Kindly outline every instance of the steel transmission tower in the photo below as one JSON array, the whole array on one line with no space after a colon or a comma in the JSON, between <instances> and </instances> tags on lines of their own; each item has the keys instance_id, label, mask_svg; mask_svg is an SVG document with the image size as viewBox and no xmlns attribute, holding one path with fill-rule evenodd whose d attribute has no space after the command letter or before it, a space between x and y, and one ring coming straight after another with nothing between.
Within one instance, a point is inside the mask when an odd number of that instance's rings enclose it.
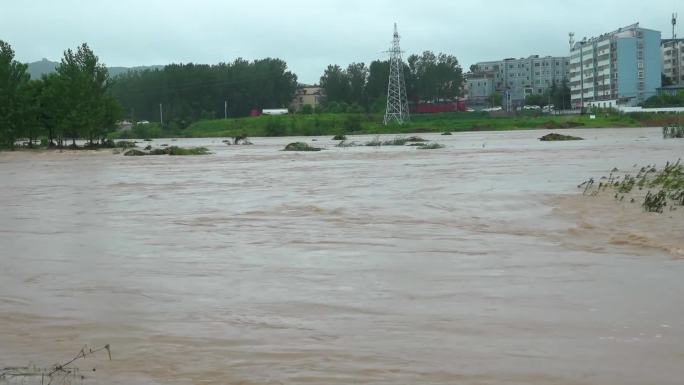
<instances>
[{"instance_id":1,"label":"steel transmission tower","mask_svg":"<svg viewBox=\"0 0 684 385\"><path fill-rule=\"evenodd\" d=\"M410 119L408 104L406 93L406 86L403 71L403 67L402 52L400 46L400 38L395 22L394 29L394 35L392 47L390 51L390 70L388 88L387 103L386 112L384 120L385 125L395 121L400 124L402 124Z\"/></svg>"}]
</instances>

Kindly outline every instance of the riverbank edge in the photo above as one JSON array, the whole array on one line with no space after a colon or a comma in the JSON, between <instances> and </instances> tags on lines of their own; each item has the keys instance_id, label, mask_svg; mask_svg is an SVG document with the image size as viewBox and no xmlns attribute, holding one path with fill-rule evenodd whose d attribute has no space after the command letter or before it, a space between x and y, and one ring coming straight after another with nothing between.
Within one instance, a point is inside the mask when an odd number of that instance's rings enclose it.
<instances>
[{"instance_id":1,"label":"riverbank edge","mask_svg":"<svg viewBox=\"0 0 684 385\"><path fill-rule=\"evenodd\" d=\"M543 129L653 127L684 123L684 115L668 114L629 114L573 115L530 115L492 116L479 113L451 113L426 116L422 115L413 116L411 121L401 124L384 125L381 116L361 114L329 114L266 116L195 121L184 129L172 123L162 126L157 123L138 125L127 131L118 131L110 134L110 139L162 138L277 137L343 135L392 135L416 133L500 131Z\"/></svg>"}]
</instances>

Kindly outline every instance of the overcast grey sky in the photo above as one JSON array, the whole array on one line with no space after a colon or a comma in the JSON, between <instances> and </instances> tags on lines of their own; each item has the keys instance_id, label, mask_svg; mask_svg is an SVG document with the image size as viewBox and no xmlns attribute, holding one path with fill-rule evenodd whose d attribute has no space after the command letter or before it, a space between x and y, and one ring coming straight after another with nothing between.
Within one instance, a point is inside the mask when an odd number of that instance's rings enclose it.
<instances>
[{"instance_id":1,"label":"overcast grey sky","mask_svg":"<svg viewBox=\"0 0 684 385\"><path fill-rule=\"evenodd\" d=\"M382 57L391 40L393 22L397 21L402 37L402 47L408 54L427 50L440 51L456 55L464 68L477 61L532 55L566 55L568 51L568 32L574 31L577 37L592 36L639 21L643 27L660 30L665 38L671 37L670 15L679 10L684 24L684 1L664 0L593 1L589 0L559 1L548 0L428 1L295 0L291 1L263 0L242 1L222 0L153 0L145 1L123 0L21 0L2 0L0 11L0 38L11 43L20 61L28 62L46 58L58 61L64 49L75 47L82 42L88 42L103 62L110 66L129 66L159 64L174 62L216 63L242 57L246 59L277 57L284 59L302 82L315 83L327 65L333 63L345 66L351 62L369 62ZM677 34L684 37L684 29L680 27Z\"/></svg>"}]
</instances>

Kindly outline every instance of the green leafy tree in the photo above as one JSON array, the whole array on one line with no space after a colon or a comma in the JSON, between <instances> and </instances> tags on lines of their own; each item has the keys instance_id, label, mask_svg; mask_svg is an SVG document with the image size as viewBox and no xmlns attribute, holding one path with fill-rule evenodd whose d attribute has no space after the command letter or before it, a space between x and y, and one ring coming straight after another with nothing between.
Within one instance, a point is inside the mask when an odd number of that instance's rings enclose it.
<instances>
[{"instance_id":1,"label":"green leafy tree","mask_svg":"<svg viewBox=\"0 0 684 385\"><path fill-rule=\"evenodd\" d=\"M74 146L76 138L85 138L92 144L97 140L104 138L108 130L112 129L120 114L120 108L115 100L110 96L108 92L111 85L108 71L104 64L100 63L98 58L84 42L75 52L70 49L66 50L60 64L56 70L59 79L55 83L57 95L63 99L60 124L65 135L71 138Z\"/></svg>"},{"instance_id":2,"label":"green leafy tree","mask_svg":"<svg viewBox=\"0 0 684 385\"><path fill-rule=\"evenodd\" d=\"M656 95L649 98L642 105L647 108L675 107L680 107L684 106L684 92L680 92L674 95L666 94Z\"/></svg>"},{"instance_id":3,"label":"green leafy tree","mask_svg":"<svg viewBox=\"0 0 684 385\"><path fill-rule=\"evenodd\" d=\"M541 94L531 94L526 96L525 99L525 104L528 105L544 107L548 104L549 96L548 91L547 93Z\"/></svg>"},{"instance_id":4,"label":"green leafy tree","mask_svg":"<svg viewBox=\"0 0 684 385\"><path fill-rule=\"evenodd\" d=\"M302 114L309 115L313 114L314 110L312 105L306 104L307 105L303 105L300 112Z\"/></svg>"},{"instance_id":5,"label":"green leafy tree","mask_svg":"<svg viewBox=\"0 0 684 385\"><path fill-rule=\"evenodd\" d=\"M551 102L556 109L571 109L571 91L568 85L567 79L563 79L560 85L553 83L550 89L551 97Z\"/></svg>"},{"instance_id":6,"label":"green leafy tree","mask_svg":"<svg viewBox=\"0 0 684 385\"><path fill-rule=\"evenodd\" d=\"M494 91L490 96L490 101L491 107L497 107L502 106L503 99L502 94L498 91Z\"/></svg>"},{"instance_id":7,"label":"green leafy tree","mask_svg":"<svg viewBox=\"0 0 684 385\"><path fill-rule=\"evenodd\" d=\"M366 94L369 104L368 109L373 112L383 112L386 106L387 90L388 86L389 72L390 70L388 61L374 61L370 63L368 79L366 86Z\"/></svg>"},{"instance_id":8,"label":"green leafy tree","mask_svg":"<svg viewBox=\"0 0 684 385\"><path fill-rule=\"evenodd\" d=\"M356 105L363 106L365 110L368 106L368 102L366 90L369 74L369 68L363 63L353 63L348 66L346 71L350 86L350 93L347 102Z\"/></svg>"},{"instance_id":9,"label":"green leafy tree","mask_svg":"<svg viewBox=\"0 0 684 385\"><path fill-rule=\"evenodd\" d=\"M337 65L331 65L326 68L323 75L320 79L320 86L325 90L327 102L330 103L334 102L338 103L347 102L350 100L351 90L350 80L347 72Z\"/></svg>"},{"instance_id":10,"label":"green leafy tree","mask_svg":"<svg viewBox=\"0 0 684 385\"><path fill-rule=\"evenodd\" d=\"M162 104L165 124L169 127L171 123L180 130L196 120L223 117L225 106L229 116L235 117L248 116L253 109L276 108L285 108L290 105L298 84L296 75L288 70L286 62L279 59L269 58L251 61L239 58L231 62L214 65L194 64L172 64L160 69L129 72L116 77L111 92L121 104L127 115L141 120L160 121L159 105Z\"/></svg>"},{"instance_id":11,"label":"green leafy tree","mask_svg":"<svg viewBox=\"0 0 684 385\"><path fill-rule=\"evenodd\" d=\"M22 135L27 123L26 119L27 115L26 104L28 96L27 93L27 87L30 77L27 72L27 65L18 62L14 60L14 52L10 45L0 39L0 141L10 148L14 148L15 143L18 137Z\"/></svg>"},{"instance_id":12,"label":"green leafy tree","mask_svg":"<svg viewBox=\"0 0 684 385\"><path fill-rule=\"evenodd\" d=\"M464 79L461 66L455 56L443 53L435 54L431 51L426 51L419 55L411 55L408 59L408 75L406 80L407 84L407 90L410 99L434 101L441 99L452 99L462 95Z\"/></svg>"}]
</instances>

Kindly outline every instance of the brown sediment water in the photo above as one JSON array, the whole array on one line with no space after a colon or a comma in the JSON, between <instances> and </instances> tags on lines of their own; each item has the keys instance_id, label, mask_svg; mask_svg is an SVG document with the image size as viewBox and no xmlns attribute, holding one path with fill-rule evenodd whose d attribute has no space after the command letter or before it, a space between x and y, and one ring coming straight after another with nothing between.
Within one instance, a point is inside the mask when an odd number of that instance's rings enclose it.
<instances>
[{"instance_id":1,"label":"brown sediment water","mask_svg":"<svg viewBox=\"0 0 684 385\"><path fill-rule=\"evenodd\" d=\"M608 175L613 166L629 172L635 165L662 164L684 156L684 141L662 139L660 128L642 129L562 130L586 141L539 143L543 130L420 136L446 145L445 149L425 151L398 147L335 148L327 136L312 143L328 150L315 153L280 152L287 143L311 138L253 139L255 146L226 146L218 139L154 140L153 145L207 146L214 155L193 157L126 157L108 152L0 152L0 366L47 365L72 358L83 345L112 345L112 362L102 355L82 362L89 384L681 384L684 353L684 208L659 215L643 213L637 205L616 201L609 196L585 197L576 186L588 178ZM349 137L366 142L374 137Z\"/></svg>"}]
</instances>

